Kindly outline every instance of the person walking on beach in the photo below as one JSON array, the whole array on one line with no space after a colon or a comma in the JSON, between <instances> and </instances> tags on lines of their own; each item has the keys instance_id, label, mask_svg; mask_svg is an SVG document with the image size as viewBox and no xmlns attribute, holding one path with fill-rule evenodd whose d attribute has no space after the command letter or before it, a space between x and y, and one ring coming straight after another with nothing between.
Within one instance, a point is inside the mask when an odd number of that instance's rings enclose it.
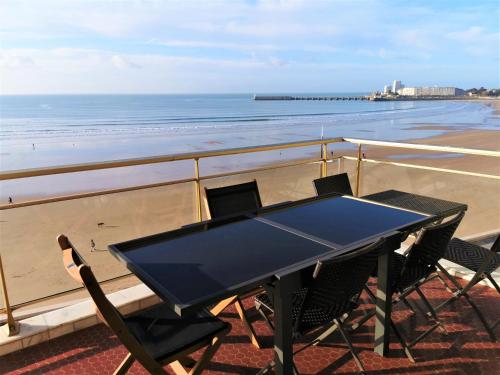
<instances>
[{"instance_id":1,"label":"person walking on beach","mask_svg":"<svg viewBox=\"0 0 500 375\"><path fill-rule=\"evenodd\" d=\"M12 196L11 198L9 195L8 200L9 204L12 204L13 202Z\"/></svg>"},{"instance_id":2,"label":"person walking on beach","mask_svg":"<svg viewBox=\"0 0 500 375\"><path fill-rule=\"evenodd\" d=\"M93 239L90 240L91 252L97 251L96 250L95 243Z\"/></svg>"}]
</instances>

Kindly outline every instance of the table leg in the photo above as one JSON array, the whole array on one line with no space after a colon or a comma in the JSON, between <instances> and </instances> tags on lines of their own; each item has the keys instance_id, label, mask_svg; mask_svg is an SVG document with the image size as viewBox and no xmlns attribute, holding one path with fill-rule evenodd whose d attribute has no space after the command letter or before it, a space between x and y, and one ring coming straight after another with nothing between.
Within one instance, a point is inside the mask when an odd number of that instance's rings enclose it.
<instances>
[{"instance_id":1,"label":"table leg","mask_svg":"<svg viewBox=\"0 0 500 375\"><path fill-rule=\"evenodd\" d=\"M275 328L274 333L275 373L279 375L289 375L293 373L293 344L291 295L292 293L292 278L288 275L279 279L276 283L274 291L274 310Z\"/></svg>"},{"instance_id":2,"label":"table leg","mask_svg":"<svg viewBox=\"0 0 500 375\"><path fill-rule=\"evenodd\" d=\"M375 333L374 351L381 356L385 356L389 352L390 334L391 328L390 324L392 308L392 293L391 286L389 282L389 275L392 262L393 250L388 247L381 253L378 259L378 268L376 300L376 310Z\"/></svg>"}]
</instances>

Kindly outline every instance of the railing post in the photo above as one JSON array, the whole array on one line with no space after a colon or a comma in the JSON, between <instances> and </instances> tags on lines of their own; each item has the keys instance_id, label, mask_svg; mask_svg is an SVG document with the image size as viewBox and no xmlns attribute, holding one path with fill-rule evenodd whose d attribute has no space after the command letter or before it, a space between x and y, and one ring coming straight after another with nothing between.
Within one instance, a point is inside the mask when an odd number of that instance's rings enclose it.
<instances>
[{"instance_id":1,"label":"railing post","mask_svg":"<svg viewBox=\"0 0 500 375\"><path fill-rule=\"evenodd\" d=\"M325 143L321 145L321 160L320 178L326 177L327 175L327 157L328 159L327 151L328 153L327 147L327 143Z\"/></svg>"},{"instance_id":2,"label":"railing post","mask_svg":"<svg viewBox=\"0 0 500 375\"><path fill-rule=\"evenodd\" d=\"M355 196L358 197L359 197L360 185L360 174L362 155L362 147L361 143L359 144L358 145L358 153L357 162L356 181L356 189Z\"/></svg>"},{"instance_id":3,"label":"railing post","mask_svg":"<svg viewBox=\"0 0 500 375\"><path fill-rule=\"evenodd\" d=\"M194 158L195 164L195 174L196 194L196 202L197 216L197 220L201 222L202 220L202 212L201 191L201 186L199 168L199 158Z\"/></svg>"},{"instance_id":4,"label":"railing post","mask_svg":"<svg viewBox=\"0 0 500 375\"><path fill-rule=\"evenodd\" d=\"M15 322L10 305L8 297L7 288L1 257L0 253L0 278L2 286L3 299L7 317L7 323L0 327L0 331L4 332L7 337L13 336L18 334L20 329L19 323Z\"/></svg>"}]
</instances>

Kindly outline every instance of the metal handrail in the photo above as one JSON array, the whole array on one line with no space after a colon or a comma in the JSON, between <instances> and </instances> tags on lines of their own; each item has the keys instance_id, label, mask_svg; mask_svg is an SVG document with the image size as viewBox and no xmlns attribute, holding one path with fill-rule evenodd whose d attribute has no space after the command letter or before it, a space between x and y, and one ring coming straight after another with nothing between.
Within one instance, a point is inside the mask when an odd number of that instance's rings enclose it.
<instances>
[{"instance_id":1,"label":"metal handrail","mask_svg":"<svg viewBox=\"0 0 500 375\"><path fill-rule=\"evenodd\" d=\"M428 145L337 137L284 143L205 151L165 155L149 157L115 160L101 162L65 165L50 167L6 171L0 173L0 181L7 180L67 173L71 173L125 167L145 165L175 161L190 160L195 160L194 177L185 179L162 182L150 184L103 190L53 197L0 205L0 210L10 209L35 205L131 191L191 182L195 182L198 193L196 194L197 200L200 204L197 208L199 218L201 218L201 180L228 176L240 173L249 173L282 167L290 165L274 165L235 172L201 176L199 168L199 159L212 157L234 155L257 152L306 147L314 145L321 145L320 159L299 160L296 165L305 164L313 162L321 162L320 177L326 176L326 165L329 160L327 150L328 144L346 142L357 144L357 153L356 196L359 192L360 180L360 169L362 158L362 145L368 145L386 147L404 148L491 157L500 157L499 151ZM448 170L412 164L406 164L393 162L369 160L373 162L431 170L458 173L473 176L491 178L496 178L497 176L464 171ZM353 157L343 156L348 160Z\"/></svg>"},{"instance_id":2,"label":"metal handrail","mask_svg":"<svg viewBox=\"0 0 500 375\"><path fill-rule=\"evenodd\" d=\"M500 157L500 151L452 147L448 146L439 146L407 143L346 138L337 137L335 138L330 138L264 145L196 152L165 155L150 157L135 158L89 163L75 164L47 167L28 169L15 170L0 172L0 181L6 180L49 175L97 170L168 162L231 155L292 148L297 148L318 145L327 145L333 143L347 142L359 145L369 145L385 147L405 148L423 150L453 153L492 157Z\"/></svg>"},{"instance_id":3,"label":"metal handrail","mask_svg":"<svg viewBox=\"0 0 500 375\"><path fill-rule=\"evenodd\" d=\"M146 157L116 160L100 162L67 165L29 169L16 170L0 172L0 181L5 180L59 174L124 167L135 166L167 162L206 158L211 157L233 155L274 150L305 147L309 146L343 142L343 137L318 139L294 142L235 148L206 151L194 152Z\"/></svg>"},{"instance_id":4,"label":"metal handrail","mask_svg":"<svg viewBox=\"0 0 500 375\"><path fill-rule=\"evenodd\" d=\"M360 145L369 145L385 147L402 148L408 148L418 150L436 151L440 152L455 153L471 155L483 156L492 157L500 157L500 151L464 148L447 146L440 146L420 144L407 143L384 141L367 140L352 138L344 138L344 141Z\"/></svg>"},{"instance_id":5,"label":"metal handrail","mask_svg":"<svg viewBox=\"0 0 500 375\"><path fill-rule=\"evenodd\" d=\"M500 180L500 176L488 174L472 172L468 171L457 170L444 168L440 168L428 166L418 165L406 163L385 161L370 159L366 158L362 158L362 162L372 163L377 164L397 166L399 167L410 168L426 170L437 172L451 173L484 178L495 179ZM342 156L343 159L347 160L360 161L357 157L346 156Z\"/></svg>"},{"instance_id":6,"label":"metal handrail","mask_svg":"<svg viewBox=\"0 0 500 375\"><path fill-rule=\"evenodd\" d=\"M135 166L186 160L194 160L194 177L157 183L96 191L40 199L5 205L0 205L0 210L89 197L164 186L192 182L196 184L196 208L198 221L202 219L201 181L205 180L247 173L253 173L273 169L316 163L320 164L319 174L321 178L327 175L327 163L337 159L356 160L356 180L355 193L359 194L361 182L361 162L379 163L421 169L454 173L487 178L500 179L500 176L418 165L376 160L363 158L362 146L366 145L454 153L490 157L500 157L500 151L483 150L443 146L439 146L348 138L335 138L317 139L302 141L207 151L185 153L99 162L56 166L52 167L6 171L0 173L0 181L41 176ZM270 165L249 169L215 174L203 175L200 172L199 160L203 158L244 154L248 153L306 147L320 145L320 154L319 158L300 159L289 162ZM357 157L345 156L328 158L328 144L347 142L357 145ZM7 312L8 318L12 320L11 306L7 306L0 310ZM4 298L8 301L7 293L4 289ZM0 274L4 273L0 266ZM57 293L59 295L70 292Z\"/></svg>"}]
</instances>

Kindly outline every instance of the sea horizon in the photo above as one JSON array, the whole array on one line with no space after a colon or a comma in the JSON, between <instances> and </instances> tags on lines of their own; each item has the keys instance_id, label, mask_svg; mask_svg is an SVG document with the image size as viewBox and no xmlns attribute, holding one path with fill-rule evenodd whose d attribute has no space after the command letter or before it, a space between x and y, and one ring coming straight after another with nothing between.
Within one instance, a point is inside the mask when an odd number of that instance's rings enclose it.
<instances>
[{"instance_id":1,"label":"sea horizon","mask_svg":"<svg viewBox=\"0 0 500 375\"><path fill-rule=\"evenodd\" d=\"M251 98L255 95L274 96L368 96L377 90L367 91L266 91L244 92L186 92L176 93L168 92L164 93L160 92L121 92L115 93L111 92L99 93L92 92L66 93L0 93L0 101L2 97L41 97L45 96L49 97L58 96L137 96L219 96L232 95L247 96Z\"/></svg>"}]
</instances>

